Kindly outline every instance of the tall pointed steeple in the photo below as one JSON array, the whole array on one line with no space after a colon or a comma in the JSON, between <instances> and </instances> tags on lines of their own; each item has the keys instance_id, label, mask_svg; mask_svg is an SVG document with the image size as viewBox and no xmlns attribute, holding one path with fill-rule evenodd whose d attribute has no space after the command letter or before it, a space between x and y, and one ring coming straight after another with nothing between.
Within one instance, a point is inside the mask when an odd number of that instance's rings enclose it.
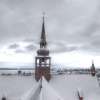
<instances>
[{"instance_id":1,"label":"tall pointed steeple","mask_svg":"<svg viewBox=\"0 0 100 100\"><path fill-rule=\"evenodd\" d=\"M94 67L94 61L92 59L92 67Z\"/></svg>"},{"instance_id":2,"label":"tall pointed steeple","mask_svg":"<svg viewBox=\"0 0 100 100\"><path fill-rule=\"evenodd\" d=\"M91 72L91 75L94 76L95 76L96 73L95 68L94 61L92 60Z\"/></svg>"},{"instance_id":3,"label":"tall pointed steeple","mask_svg":"<svg viewBox=\"0 0 100 100\"><path fill-rule=\"evenodd\" d=\"M95 70L95 68L94 61L92 59L92 64L91 69L94 70Z\"/></svg>"},{"instance_id":4,"label":"tall pointed steeple","mask_svg":"<svg viewBox=\"0 0 100 100\"><path fill-rule=\"evenodd\" d=\"M43 21L42 26L41 37L40 44L40 48L45 48L47 44L46 39L45 27L45 23L44 14L43 15Z\"/></svg>"},{"instance_id":5,"label":"tall pointed steeple","mask_svg":"<svg viewBox=\"0 0 100 100\"><path fill-rule=\"evenodd\" d=\"M42 28L40 42L40 47L37 51L37 56L35 58L35 77L36 81L40 81L38 80L42 79L42 76L45 77L45 78L48 82L51 78L50 68L51 66L51 57L49 55L49 50L47 48L47 44L45 30L45 25L44 16L43 14L43 19ZM42 80L41 81L42 83Z\"/></svg>"}]
</instances>

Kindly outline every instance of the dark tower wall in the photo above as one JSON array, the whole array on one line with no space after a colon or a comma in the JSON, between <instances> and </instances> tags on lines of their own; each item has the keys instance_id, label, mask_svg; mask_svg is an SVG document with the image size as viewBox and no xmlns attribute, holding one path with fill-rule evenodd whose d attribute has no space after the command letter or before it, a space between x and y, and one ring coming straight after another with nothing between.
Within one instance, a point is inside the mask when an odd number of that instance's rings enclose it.
<instances>
[{"instance_id":1,"label":"dark tower wall","mask_svg":"<svg viewBox=\"0 0 100 100\"><path fill-rule=\"evenodd\" d=\"M44 76L47 81L49 81L51 77L50 71L51 63L51 58L49 57L36 57L35 60L35 78L37 81L41 79L42 76Z\"/></svg>"}]
</instances>

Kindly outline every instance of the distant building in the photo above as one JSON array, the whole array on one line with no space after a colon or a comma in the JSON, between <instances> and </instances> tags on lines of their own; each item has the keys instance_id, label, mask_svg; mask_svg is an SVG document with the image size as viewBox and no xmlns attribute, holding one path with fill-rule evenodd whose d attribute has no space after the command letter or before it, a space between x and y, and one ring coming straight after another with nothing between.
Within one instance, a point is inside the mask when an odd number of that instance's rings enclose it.
<instances>
[{"instance_id":1,"label":"distant building","mask_svg":"<svg viewBox=\"0 0 100 100\"><path fill-rule=\"evenodd\" d=\"M92 76L95 76L96 72L95 68L94 61L92 61L92 65L90 71Z\"/></svg>"}]
</instances>

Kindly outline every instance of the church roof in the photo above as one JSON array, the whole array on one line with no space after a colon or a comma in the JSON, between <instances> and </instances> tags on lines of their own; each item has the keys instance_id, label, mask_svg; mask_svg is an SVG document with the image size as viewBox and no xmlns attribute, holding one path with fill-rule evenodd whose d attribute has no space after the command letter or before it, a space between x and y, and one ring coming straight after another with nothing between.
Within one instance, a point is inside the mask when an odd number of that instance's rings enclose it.
<instances>
[{"instance_id":1,"label":"church roof","mask_svg":"<svg viewBox=\"0 0 100 100\"><path fill-rule=\"evenodd\" d=\"M63 98L61 98L61 96L56 92L58 91L55 91L52 87L51 85L50 87L50 85L43 77L42 82L42 89L41 86L41 81L39 81L37 87L36 85L35 89L33 88L26 93L26 95L22 96L23 99L21 100L63 100Z\"/></svg>"},{"instance_id":2,"label":"church roof","mask_svg":"<svg viewBox=\"0 0 100 100\"><path fill-rule=\"evenodd\" d=\"M90 98L94 98L93 100L96 99L94 100L99 100L100 96L99 97L100 92L100 88L96 77L92 77L91 75L61 75L59 76L54 76L50 83L55 90L58 91L58 92L64 99L65 100L68 98L70 100L78 100L77 97L77 92L80 88L82 94L84 98L84 100L91 100ZM96 96L98 98L95 98Z\"/></svg>"},{"instance_id":3,"label":"church roof","mask_svg":"<svg viewBox=\"0 0 100 100\"><path fill-rule=\"evenodd\" d=\"M35 80L33 76L5 76L5 78L2 76L0 76L0 91L1 89L0 98L1 98L3 94L7 94L6 95L8 99L9 100L42 100L74 100L78 100L77 95L77 91L80 91L81 89L80 96L81 94L84 98L84 100L99 100L100 98L100 88L96 77L92 77L91 75L82 75L80 74L76 75L70 74L72 75L65 74L61 74L63 75L53 75L50 81L51 82L47 82L43 77L42 82L42 88L40 87L41 85L41 81L37 82Z\"/></svg>"}]
</instances>

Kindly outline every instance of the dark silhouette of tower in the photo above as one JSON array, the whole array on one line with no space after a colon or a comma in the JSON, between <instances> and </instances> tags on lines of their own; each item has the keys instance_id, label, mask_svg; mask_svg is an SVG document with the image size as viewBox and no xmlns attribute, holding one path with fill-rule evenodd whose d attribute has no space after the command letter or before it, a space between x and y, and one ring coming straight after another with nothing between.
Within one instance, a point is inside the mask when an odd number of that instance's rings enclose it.
<instances>
[{"instance_id":1,"label":"dark silhouette of tower","mask_svg":"<svg viewBox=\"0 0 100 100\"><path fill-rule=\"evenodd\" d=\"M40 48L37 52L37 56L35 58L35 77L36 81L40 80L42 77L43 75L44 77L48 82L50 80L51 76L50 71L51 61L51 57L49 57L49 50L47 48L47 44L45 31L45 27L44 16L43 17L42 30L41 34L40 43Z\"/></svg>"},{"instance_id":2,"label":"dark silhouette of tower","mask_svg":"<svg viewBox=\"0 0 100 100\"><path fill-rule=\"evenodd\" d=\"M92 59L92 65L90 71L91 71L91 75L94 76L95 76L96 72L94 64L94 61Z\"/></svg>"}]
</instances>

